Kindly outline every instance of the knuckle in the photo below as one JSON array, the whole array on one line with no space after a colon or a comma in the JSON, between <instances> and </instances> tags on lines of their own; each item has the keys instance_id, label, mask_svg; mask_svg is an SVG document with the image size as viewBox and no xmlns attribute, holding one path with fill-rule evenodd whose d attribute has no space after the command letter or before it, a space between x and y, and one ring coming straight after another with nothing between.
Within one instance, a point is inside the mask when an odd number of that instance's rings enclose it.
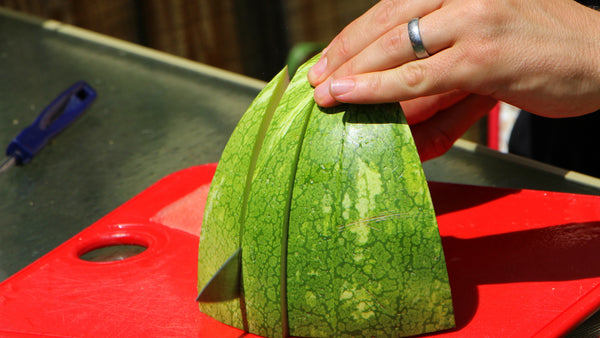
<instances>
[{"instance_id":1,"label":"knuckle","mask_svg":"<svg viewBox=\"0 0 600 338\"><path fill-rule=\"evenodd\" d=\"M484 40L477 39L461 46L457 62L454 67L462 74L462 80L455 84L461 88L468 88L471 90L481 91L481 87L478 86L477 79L481 79L482 74L485 73L488 80L495 77L502 68L497 61L502 58L503 51L498 45Z\"/></svg>"},{"instance_id":2,"label":"knuckle","mask_svg":"<svg viewBox=\"0 0 600 338\"><path fill-rule=\"evenodd\" d=\"M374 95L381 94L382 84L382 79L380 75L378 74L373 74L375 75L371 77L367 83L367 85L366 92L370 94L370 95Z\"/></svg>"},{"instance_id":3,"label":"knuckle","mask_svg":"<svg viewBox=\"0 0 600 338\"><path fill-rule=\"evenodd\" d=\"M385 54L392 56L396 56L400 54L404 46L403 45L407 40L405 32L398 27L396 27L387 33L382 39L381 44L381 48Z\"/></svg>"},{"instance_id":4,"label":"knuckle","mask_svg":"<svg viewBox=\"0 0 600 338\"><path fill-rule=\"evenodd\" d=\"M384 27L386 30L395 25L396 11L397 6L396 1L392 0L382 0L379 4L378 8L374 15L374 23L379 26Z\"/></svg>"},{"instance_id":5,"label":"knuckle","mask_svg":"<svg viewBox=\"0 0 600 338\"><path fill-rule=\"evenodd\" d=\"M349 48L349 42L345 35L341 34L337 39L336 44L337 54L343 58L344 59L346 59L351 56L351 54Z\"/></svg>"},{"instance_id":6,"label":"knuckle","mask_svg":"<svg viewBox=\"0 0 600 338\"><path fill-rule=\"evenodd\" d=\"M402 71L399 73L401 77L400 80L409 88L416 90L422 85L426 77L426 70L422 62L408 62L402 67Z\"/></svg>"},{"instance_id":7,"label":"knuckle","mask_svg":"<svg viewBox=\"0 0 600 338\"><path fill-rule=\"evenodd\" d=\"M487 22L494 13L495 12L494 5L492 1L472 1L467 2L463 8L464 14L473 19L477 22Z\"/></svg>"},{"instance_id":8,"label":"knuckle","mask_svg":"<svg viewBox=\"0 0 600 338\"><path fill-rule=\"evenodd\" d=\"M505 51L502 35L506 28L505 16L504 11L498 8L504 4L500 1L476 0L474 1L467 1L461 9L463 11L461 15L466 19L461 22L461 35L464 37L456 43L457 59L458 63L455 67L460 68L467 73L473 75L485 69L488 73L497 71L498 66L497 61L502 58Z\"/></svg>"},{"instance_id":9,"label":"knuckle","mask_svg":"<svg viewBox=\"0 0 600 338\"><path fill-rule=\"evenodd\" d=\"M484 34L490 34L497 29L502 29L505 25L505 14L507 12L503 7L502 1L478 0L471 0L466 3L462 10L463 17L466 18L465 23L471 27L476 27L479 29L471 29L471 33Z\"/></svg>"},{"instance_id":10,"label":"knuckle","mask_svg":"<svg viewBox=\"0 0 600 338\"><path fill-rule=\"evenodd\" d=\"M479 68L484 67L490 62L492 50L488 47L473 43L471 43L463 47L460 52L464 64L470 67L474 67Z\"/></svg>"}]
</instances>

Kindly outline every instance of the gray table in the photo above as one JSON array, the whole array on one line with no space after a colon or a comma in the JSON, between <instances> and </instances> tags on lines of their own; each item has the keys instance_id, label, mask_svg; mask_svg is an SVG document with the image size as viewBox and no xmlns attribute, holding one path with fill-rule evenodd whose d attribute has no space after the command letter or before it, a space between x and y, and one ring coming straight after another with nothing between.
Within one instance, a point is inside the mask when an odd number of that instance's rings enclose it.
<instances>
[{"instance_id":1,"label":"gray table","mask_svg":"<svg viewBox=\"0 0 600 338\"><path fill-rule=\"evenodd\" d=\"M98 98L86 114L60 135L27 166L13 168L0 175L0 282L32 262L166 175L189 166L217 161L230 133L253 98L263 86L262 82L181 59L52 21L43 22L0 9L0 146L6 145L23 128L59 93L77 80L85 80L97 90ZM600 195L600 184L598 180L513 156L498 153L461 140L446 155L423 164L429 180L503 187L540 189Z\"/></svg>"},{"instance_id":2,"label":"gray table","mask_svg":"<svg viewBox=\"0 0 600 338\"><path fill-rule=\"evenodd\" d=\"M89 110L68 129L57 137L26 166L14 167L0 175L0 281L24 267L169 173L194 165L217 161L226 142L241 115L264 84L259 81L196 64L52 22L42 22L25 18L0 10L0 144L4 148L20 130L30 123L53 98L77 80L85 80L97 90L99 96Z\"/></svg>"}]
</instances>

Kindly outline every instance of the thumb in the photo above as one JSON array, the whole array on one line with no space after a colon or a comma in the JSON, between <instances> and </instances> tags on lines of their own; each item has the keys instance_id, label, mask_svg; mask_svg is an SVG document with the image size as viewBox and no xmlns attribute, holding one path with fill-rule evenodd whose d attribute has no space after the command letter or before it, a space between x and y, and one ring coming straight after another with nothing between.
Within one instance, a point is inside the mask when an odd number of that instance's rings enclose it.
<instances>
[{"instance_id":1,"label":"thumb","mask_svg":"<svg viewBox=\"0 0 600 338\"><path fill-rule=\"evenodd\" d=\"M440 156L450 149L454 142L459 138L476 122L493 108L497 101L491 97L471 94L454 105L446 109L439 112L430 118L410 127L422 162Z\"/></svg>"}]
</instances>

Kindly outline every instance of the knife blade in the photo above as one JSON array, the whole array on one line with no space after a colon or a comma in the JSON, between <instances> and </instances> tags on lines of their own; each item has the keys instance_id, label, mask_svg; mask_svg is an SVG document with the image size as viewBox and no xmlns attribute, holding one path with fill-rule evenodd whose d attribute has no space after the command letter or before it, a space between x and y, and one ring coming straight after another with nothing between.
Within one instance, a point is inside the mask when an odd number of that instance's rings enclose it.
<instances>
[{"instance_id":1,"label":"knife blade","mask_svg":"<svg viewBox=\"0 0 600 338\"><path fill-rule=\"evenodd\" d=\"M198 302L210 303L230 300L240 297L241 291L241 253L242 249L238 248L227 260L209 281L201 291L196 300Z\"/></svg>"}]
</instances>

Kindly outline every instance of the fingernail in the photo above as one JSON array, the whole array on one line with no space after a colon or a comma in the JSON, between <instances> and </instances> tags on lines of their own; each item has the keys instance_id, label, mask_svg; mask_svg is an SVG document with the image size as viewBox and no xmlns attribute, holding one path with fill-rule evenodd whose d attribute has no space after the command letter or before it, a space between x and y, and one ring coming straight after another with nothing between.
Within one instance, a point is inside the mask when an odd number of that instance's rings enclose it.
<instances>
[{"instance_id":1,"label":"fingernail","mask_svg":"<svg viewBox=\"0 0 600 338\"><path fill-rule=\"evenodd\" d=\"M313 83L319 80L325 71L327 66L327 58L324 56L319 59L319 61L310 69L309 76L309 81Z\"/></svg>"},{"instance_id":2,"label":"fingernail","mask_svg":"<svg viewBox=\"0 0 600 338\"><path fill-rule=\"evenodd\" d=\"M330 91L331 95L336 96L342 95L347 93L353 90L355 86L355 80L351 78L343 78L339 79L333 79L330 85Z\"/></svg>"},{"instance_id":3,"label":"fingernail","mask_svg":"<svg viewBox=\"0 0 600 338\"><path fill-rule=\"evenodd\" d=\"M336 105L336 101L331 95L329 89L330 80L328 80L316 87L314 93L315 102L320 106L325 107L330 107Z\"/></svg>"},{"instance_id":4,"label":"fingernail","mask_svg":"<svg viewBox=\"0 0 600 338\"><path fill-rule=\"evenodd\" d=\"M329 101L331 96L329 92L329 87L328 83L323 83L325 84L321 84L316 87L315 88L314 95L315 99L318 103L322 105L323 102L327 102L329 97Z\"/></svg>"}]
</instances>

